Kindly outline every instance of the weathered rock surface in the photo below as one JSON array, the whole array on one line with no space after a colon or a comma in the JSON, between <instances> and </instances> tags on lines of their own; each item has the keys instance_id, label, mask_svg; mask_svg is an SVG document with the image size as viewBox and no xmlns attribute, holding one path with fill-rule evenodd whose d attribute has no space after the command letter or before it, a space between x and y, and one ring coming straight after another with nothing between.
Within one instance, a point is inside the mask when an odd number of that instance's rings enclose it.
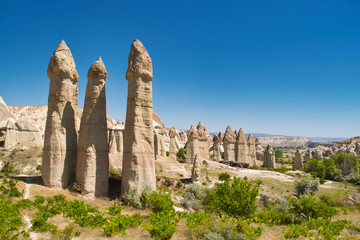
<instances>
[{"instance_id":1,"label":"weathered rock surface","mask_svg":"<svg viewBox=\"0 0 360 240\"><path fill-rule=\"evenodd\" d=\"M300 153L298 149L295 154L295 158L293 164L293 168L296 169L300 170L303 169L303 165L301 153Z\"/></svg>"},{"instance_id":2,"label":"weathered rock surface","mask_svg":"<svg viewBox=\"0 0 360 240\"><path fill-rule=\"evenodd\" d=\"M266 145L271 145L275 147L281 147L290 146L294 147L301 146L305 146L309 141L307 138L303 137L298 137L280 136L273 136L269 137L258 137L260 144L264 147L268 146Z\"/></svg>"},{"instance_id":3,"label":"weathered rock surface","mask_svg":"<svg viewBox=\"0 0 360 240\"><path fill-rule=\"evenodd\" d=\"M245 163L247 162L248 148L247 142L245 136L245 135L242 129L240 129L236 138L236 161L241 163Z\"/></svg>"},{"instance_id":4,"label":"weathered rock surface","mask_svg":"<svg viewBox=\"0 0 360 240\"><path fill-rule=\"evenodd\" d=\"M231 128L232 127L228 126L225 132L223 141L224 151L224 160L227 161L235 161L235 150L236 136L234 132Z\"/></svg>"},{"instance_id":5,"label":"weathered rock surface","mask_svg":"<svg viewBox=\"0 0 360 240\"><path fill-rule=\"evenodd\" d=\"M42 177L45 185L51 187L60 187L65 188L72 182L75 177L75 169L77 144L76 113L78 106L78 89L76 85L79 79L74 60L70 50L64 41L62 41L52 56L48 68L48 76L50 79L50 84L48 104L48 110L44 141L44 147L42 167Z\"/></svg>"},{"instance_id":6,"label":"weathered rock surface","mask_svg":"<svg viewBox=\"0 0 360 240\"><path fill-rule=\"evenodd\" d=\"M195 155L194 161L193 163L192 174L191 178L193 183L199 183L200 181L200 174L201 170L200 167L200 162L198 158L198 155Z\"/></svg>"},{"instance_id":7,"label":"weathered rock surface","mask_svg":"<svg viewBox=\"0 0 360 240\"><path fill-rule=\"evenodd\" d=\"M264 167L272 168L276 168L275 155L275 154L271 145L270 146L269 144L265 150L264 155Z\"/></svg>"},{"instance_id":8,"label":"weathered rock surface","mask_svg":"<svg viewBox=\"0 0 360 240\"><path fill-rule=\"evenodd\" d=\"M198 131L192 124L190 128L187 132L187 135L188 141L186 145L186 151L187 149L186 156L186 161L189 163L194 163L195 156L199 154L198 137Z\"/></svg>"},{"instance_id":9,"label":"weathered rock surface","mask_svg":"<svg viewBox=\"0 0 360 240\"><path fill-rule=\"evenodd\" d=\"M203 124L201 123L203 122L199 122L199 123L196 129L197 129L198 133L198 154L199 159L209 159L209 148L212 144L212 140L211 138L210 145L209 147L209 140L208 138L210 135Z\"/></svg>"},{"instance_id":10,"label":"weathered rock surface","mask_svg":"<svg viewBox=\"0 0 360 240\"><path fill-rule=\"evenodd\" d=\"M122 172L122 193L126 193L130 190L136 189L139 193L143 191L145 187L149 187L154 190L156 189L155 163L154 150L153 120L152 87L152 81L153 77L152 70L152 62L150 57L145 48L140 41L136 39L132 44L128 61L128 69L126 75L128 82L128 95L126 119L124 134L124 152Z\"/></svg>"},{"instance_id":11,"label":"weathered rock surface","mask_svg":"<svg viewBox=\"0 0 360 240\"><path fill-rule=\"evenodd\" d=\"M256 149L254 139L252 134L250 133L248 137L247 143L248 149L247 164L248 162L250 166L252 166L256 165Z\"/></svg>"},{"instance_id":12,"label":"weathered rock surface","mask_svg":"<svg viewBox=\"0 0 360 240\"><path fill-rule=\"evenodd\" d=\"M309 150L308 149L304 156L304 161L305 163L309 161L312 157L311 155L311 151Z\"/></svg>"},{"instance_id":13,"label":"weathered rock surface","mask_svg":"<svg viewBox=\"0 0 360 240\"><path fill-rule=\"evenodd\" d=\"M220 148L220 140L218 136L218 135L215 134L213 140L213 157L215 161L219 161L218 162L222 160Z\"/></svg>"},{"instance_id":14,"label":"weathered rock surface","mask_svg":"<svg viewBox=\"0 0 360 240\"><path fill-rule=\"evenodd\" d=\"M169 154L170 159L175 161L176 159L176 153L177 151L176 147L175 138L176 131L174 127L173 126L170 130L169 135L170 135L170 139Z\"/></svg>"},{"instance_id":15,"label":"weathered rock surface","mask_svg":"<svg viewBox=\"0 0 360 240\"><path fill-rule=\"evenodd\" d=\"M83 193L95 196L96 197L103 196L107 196L108 192L109 151L108 144L106 109L106 97L105 82L107 78L107 71L100 57L96 62L93 63L87 74L88 80L86 91L85 101L83 114L81 120L78 144L76 168L76 182L80 184Z\"/></svg>"}]
</instances>

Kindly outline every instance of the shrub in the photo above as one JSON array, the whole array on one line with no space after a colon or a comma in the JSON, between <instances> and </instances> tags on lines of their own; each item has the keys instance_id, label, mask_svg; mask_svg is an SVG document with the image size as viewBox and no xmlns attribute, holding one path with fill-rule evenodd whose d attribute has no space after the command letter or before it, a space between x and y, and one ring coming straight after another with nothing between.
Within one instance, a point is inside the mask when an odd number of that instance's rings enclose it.
<instances>
[{"instance_id":1,"label":"shrub","mask_svg":"<svg viewBox=\"0 0 360 240\"><path fill-rule=\"evenodd\" d=\"M154 191L149 194L146 194L145 196L145 200L147 204L151 207L153 212L156 213L173 210L173 206L174 204L171 198L171 193L167 193L164 191L159 190L159 192Z\"/></svg>"},{"instance_id":2,"label":"shrub","mask_svg":"<svg viewBox=\"0 0 360 240\"><path fill-rule=\"evenodd\" d=\"M201 199L205 198L206 194L206 193L203 187L197 184L193 183L194 184L190 184L186 189L184 196L184 198L191 199Z\"/></svg>"},{"instance_id":3,"label":"shrub","mask_svg":"<svg viewBox=\"0 0 360 240\"><path fill-rule=\"evenodd\" d=\"M232 178L231 177L228 173L222 173L218 175L218 180L221 181L228 181Z\"/></svg>"},{"instance_id":4,"label":"shrub","mask_svg":"<svg viewBox=\"0 0 360 240\"><path fill-rule=\"evenodd\" d=\"M15 166L11 163L11 160L7 160L9 161L5 161L3 166L0 171L0 173L4 175L4 176L8 176L15 170Z\"/></svg>"},{"instance_id":5,"label":"shrub","mask_svg":"<svg viewBox=\"0 0 360 240\"><path fill-rule=\"evenodd\" d=\"M310 180L309 178L305 177L300 179L295 180L295 192L297 196L312 195L314 195L319 189L319 181L317 180Z\"/></svg>"},{"instance_id":6,"label":"shrub","mask_svg":"<svg viewBox=\"0 0 360 240\"><path fill-rule=\"evenodd\" d=\"M335 215L337 214L337 210L328 205L324 202L319 200L315 197L311 195L310 195L306 197L295 198L293 197L289 199L290 209L289 207L289 212L295 215L298 219L302 220L319 219L317 218L327 219L331 218Z\"/></svg>"},{"instance_id":7,"label":"shrub","mask_svg":"<svg viewBox=\"0 0 360 240\"><path fill-rule=\"evenodd\" d=\"M122 200L126 206L131 206L135 208L139 209L144 207L137 189L135 188L128 191L128 192L122 195Z\"/></svg>"},{"instance_id":8,"label":"shrub","mask_svg":"<svg viewBox=\"0 0 360 240\"><path fill-rule=\"evenodd\" d=\"M198 211L194 211L196 212L188 213L186 216L186 223L187 227L192 228L193 228L204 223L204 222L210 218L210 215L206 214L208 213Z\"/></svg>"},{"instance_id":9,"label":"shrub","mask_svg":"<svg viewBox=\"0 0 360 240\"><path fill-rule=\"evenodd\" d=\"M358 174L359 170L359 157L344 153L341 153L334 156L333 159L335 163L337 168L342 170L342 173L344 176L349 174L352 173Z\"/></svg>"},{"instance_id":10,"label":"shrub","mask_svg":"<svg viewBox=\"0 0 360 240\"><path fill-rule=\"evenodd\" d=\"M264 223L269 226L276 225L280 225L289 224L294 222L294 218L289 214L282 212L276 209L266 209L260 212L255 215L254 221L260 223Z\"/></svg>"},{"instance_id":11,"label":"shrub","mask_svg":"<svg viewBox=\"0 0 360 240\"><path fill-rule=\"evenodd\" d=\"M177 158L185 159L186 155L186 153L184 149L183 148L179 148L178 152L176 154Z\"/></svg>"},{"instance_id":12,"label":"shrub","mask_svg":"<svg viewBox=\"0 0 360 240\"><path fill-rule=\"evenodd\" d=\"M240 239L253 240L257 239L262 233L262 228L259 226L250 226L250 221L242 219L237 219L226 216L221 219L219 219L213 216L209 216L203 223L193 229L192 230L192 239L207 239L211 240L216 239L225 239L236 240Z\"/></svg>"},{"instance_id":13,"label":"shrub","mask_svg":"<svg viewBox=\"0 0 360 240\"><path fill-rule=\"evenodd\" d=\"M150 234L151 236L165 240L170 239L177 229L176 228L177 224L180 220L181 218L181 214L177 213L174 211L163 211L161 212L154 213L156 212L154 212L150 214L149 222L150 223L143 226Z\"/></svg>"},{"instance_id":14,"label":"shrub","mask_svg":"<svg viewBox=\"0 0 360 240\"><path fill-rule=\"evenodd\" d=\"M209 191L203 202L204 208L209 211L221 215L224 213L234 217L249 217L255 213L257 207L255 202L256 198L259 194L259 189L256 183L252 181L248 181L247 179L242 180L239 178L234 177L232 181L226 181L222 183L215 185L213 189Z\"/></svg>"},{"instance_id":15,"label":"shrub","mask_svg":"<svg viewBox=\"0 0 360 240\"><path fill-rule=\"evenodd\" d=\"M109 178L117 180L121 180L122 169L117 169L110 167L109 172Z\"/></svg>"}]
</instances>

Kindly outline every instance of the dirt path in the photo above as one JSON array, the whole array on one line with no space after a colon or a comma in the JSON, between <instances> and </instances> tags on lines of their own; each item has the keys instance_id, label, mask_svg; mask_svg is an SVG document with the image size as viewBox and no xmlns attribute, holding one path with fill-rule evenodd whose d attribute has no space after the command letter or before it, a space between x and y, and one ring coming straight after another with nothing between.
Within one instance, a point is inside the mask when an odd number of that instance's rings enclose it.
<instances>
[{"instance_id":1,"label":"dirt path","mask_svg":"<svg viewBox=\"0 0 360 240\"><path fill-rule=\"evenodd\" d=\"M29 179L27 177L25 183L26 185L23 197L25 198L23 199L29 199L30 193L30 189L32 185L32 184L29 183ZM24 215L24 221L26 225L26 230L29 231L31 229L32 225L29 217L25 214ZM30 239L35 240L39 239L37 233L33 232L29 232L30 238Z\"/></svg>"}]
</instances>

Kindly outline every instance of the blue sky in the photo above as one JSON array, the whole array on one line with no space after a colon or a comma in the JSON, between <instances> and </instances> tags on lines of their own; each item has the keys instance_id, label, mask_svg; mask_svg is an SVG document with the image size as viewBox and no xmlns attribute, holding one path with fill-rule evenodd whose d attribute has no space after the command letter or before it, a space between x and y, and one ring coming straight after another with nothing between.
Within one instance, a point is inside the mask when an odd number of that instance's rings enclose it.
<instances>
[{"instance_id":1,"label":"blue sky","mask_svg":"<svg viewBox=\"0 0 360 240\"><path fill-rule=\"evenodd\" d=\"M153 83L153 99L154 109L166 126L187 129L201 120L209 131L224 131L228 124L234 129L243 128L245 132L257 132L301 136L346 137L360 136L360 1L275 0L251 1L61 1L19 1L1 0L0 5L0 43L1 95L8 105L47 105L49 82L46 72L50 57L62 39L66 41L73 54L79 75L79 105L83 107L87 80L86 75L92 63L101 55L108 71L107 88L107 112L114 119L124 121L126 111L127 83L125 76L129 51L133 39L139 38L147 49L153 61L154 76Z\"/></svg>"}]
</instances>

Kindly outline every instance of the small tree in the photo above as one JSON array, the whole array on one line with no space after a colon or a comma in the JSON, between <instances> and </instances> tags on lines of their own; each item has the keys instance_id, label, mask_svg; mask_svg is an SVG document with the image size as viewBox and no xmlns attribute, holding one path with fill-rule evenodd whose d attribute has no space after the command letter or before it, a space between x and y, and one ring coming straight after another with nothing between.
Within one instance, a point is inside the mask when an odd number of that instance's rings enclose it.
<instances>
[{"instance_id":1,"label":"small tree","mask_svg":"<svg viewBox=\"0 0 360 240\"><path fill-rule=\"evenodd\" d=\"M185 159L186 155L186 151L182 148L179 148L178 152L176 154L177 158L178 158L181 159L179 158Z\"/></svg>"},{"instance_id":2,"label":"small tree","mask_svg":"<svg viewBox=\"0 0 360 240\"><path fill-rule=\"evenodd\" d=\"M275 152L275 160L277 161L281 159L282 157L283 159L283 152L279 149L277 149L273 152Z\"/></svg>"},{"instance_id":3,"label":"small tree","mask_svg":"<svg viewBox=\"0 0 360 240\"><path fill-rule=\"evenodd\" d=\"M319 189L319 181L317 180L310 180L309 178L305 177L304 178L298 179L295 182L295 191L296 195L300 197L301 196L314 195Z\"/></svg>"},{"instance_id":4,"label":"small tree","mask_svg":"<svg viewBox=\"0 0 360 240\"><path fill-rule=\"evenodd\" d=\"M256 212L257 206L255 202L256 198L259 194L259 189L256 183L252 181L246 179L242 180L239 178L234 177L233 180L228 179L222 183L218 184L210 191L206 197L203 202L205 210L213 212L221 216L224 213L237 218L240 217L249 217Z\"/></svg>"}]
</instances>

